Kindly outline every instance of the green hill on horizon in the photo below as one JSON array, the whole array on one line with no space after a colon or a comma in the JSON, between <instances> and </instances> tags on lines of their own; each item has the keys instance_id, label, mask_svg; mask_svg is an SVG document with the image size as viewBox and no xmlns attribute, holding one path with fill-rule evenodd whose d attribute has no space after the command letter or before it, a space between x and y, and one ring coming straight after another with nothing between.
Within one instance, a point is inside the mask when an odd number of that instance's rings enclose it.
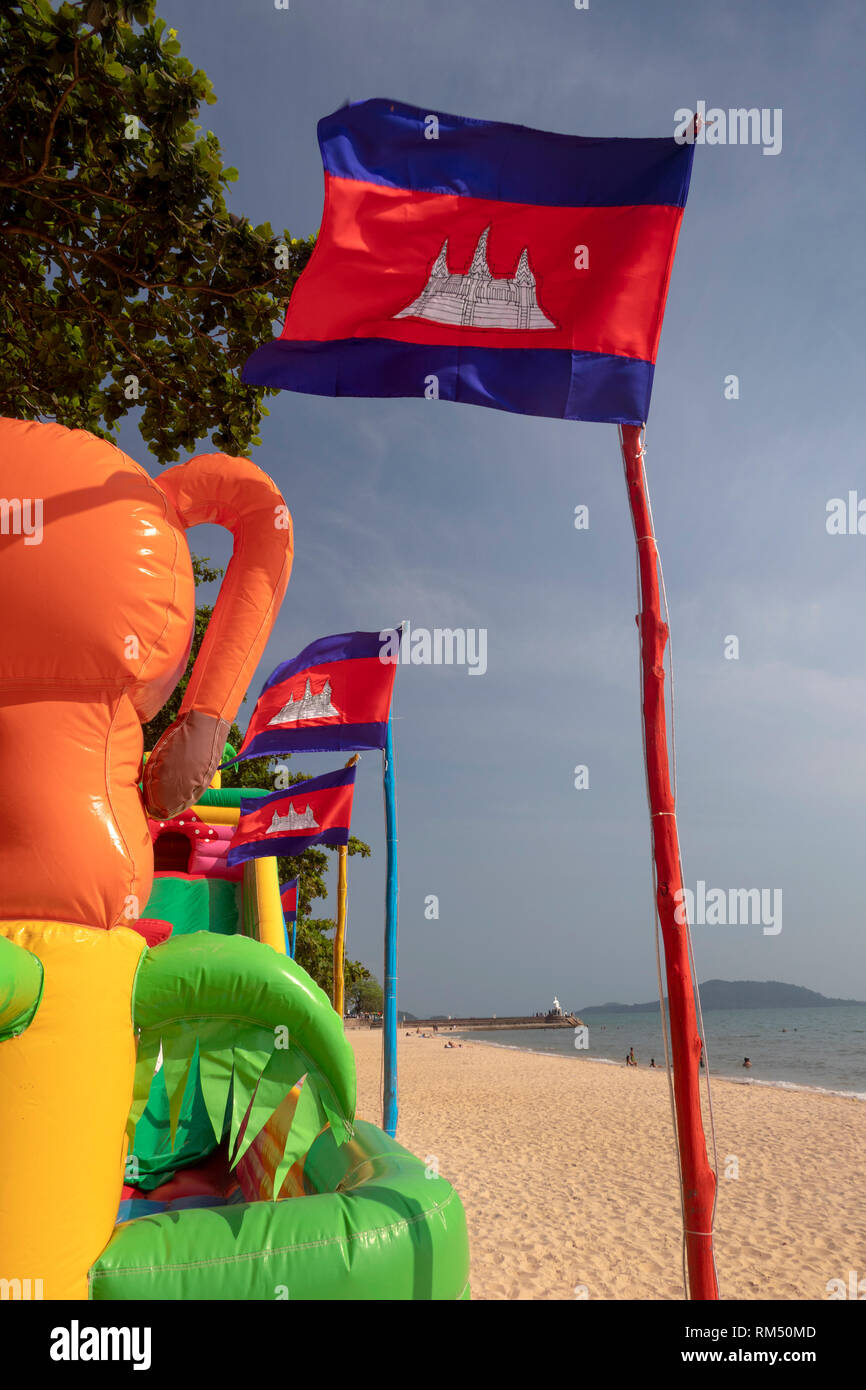
<instances>
[{"instance_id":1,"label":"green hill on horizon","mask_svg":"<svg viewBox=\"0 0 866 1390\"><path fill-rule=\"evenodd\" d=\"M730 981L712 979L699 984L703 1011L738 1009L820 1007L862 1004L866 1001L829 997L804 987L776 981L756 981L752 980ZM610 1002L600 1005L585 1006L579 1010L580 1015L595 1013L644 1012L658 1010L658 999L643 1003L629 1004Z\"/></svg>"}]
</instances>

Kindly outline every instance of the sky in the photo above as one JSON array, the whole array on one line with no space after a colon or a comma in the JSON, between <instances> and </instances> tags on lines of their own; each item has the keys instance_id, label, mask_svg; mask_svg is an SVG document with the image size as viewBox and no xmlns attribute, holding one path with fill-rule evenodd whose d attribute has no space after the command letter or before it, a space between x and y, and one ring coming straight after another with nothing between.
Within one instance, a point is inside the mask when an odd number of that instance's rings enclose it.
<instances>
[{"instance_id":1,"label":"sky","mask_svg":"<svg viewBox=\"0 0 866 1390\"><path fill-rule=\"evenodd\" d=\"M323 185L315 123L348 100L385 97L440 111L580 135L672 136L676 110L688 106L781 108L781 150L729 143L698 147L661 338L647 434L647 469L672 621L679 825L687 887L775 890L776 925L693 926L698 978L781 980L839 996L866 999L864 811L866 807L866 534L828 535L827 502L866 489L855 403L862 398L863 206L860 63L866 20L857 0L728 0L727 4L594 0L579 11L571 0L291 0L287 11L268 0L160 0L159 14L177 30L186 56L209 74L219 100L200 117L239 174L229 207L301 237L319 228ZM487 629L487 669L400 665L394 701L400 864L399 1006L416 1014L534 1014L558 996L565 1007L653 998L656 982L649 832L641 742L634 547L616 427L517 416L440 401L328 399L283 393L272 399L254 460L278 481L294 517L296 554L291 584L240 723L272 668L322 634L411 622L413 627ZM381 977L385 855L379 754L365 753L358 772L353 830L374 848L370 860L350 860L348 950ZM225 559L221 533L202 527L189 535L194 551ZM120 443L155 475L160 471L130 423ZM315 776L336 764L333 755L311 755L292 766ZM574 529L576 506L589 507L589 528ZM589 787L575 789L576 765L588 767ZM730 375L738 377L739 398L725 398ZM430 896L438 898L438 920L424 916Z\"/></svg>"}]
</instances>

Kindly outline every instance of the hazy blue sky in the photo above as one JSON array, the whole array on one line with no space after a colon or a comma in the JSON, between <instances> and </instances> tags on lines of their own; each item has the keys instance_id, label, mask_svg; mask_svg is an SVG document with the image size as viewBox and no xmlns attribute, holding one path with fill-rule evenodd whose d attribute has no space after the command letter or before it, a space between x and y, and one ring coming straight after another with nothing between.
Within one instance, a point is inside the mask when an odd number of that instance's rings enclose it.
<instances>
[{"instance_id":1,"label":"hazy blue sky","mask_svg":"<svg viewBox=\"0 0 866 1390\"><path fill-rule=\"evenodd\" d=\"M179 31L185 54L212 77L219 101L202 116L241 175L231 197L234 209L302 236L318 228L323 197L316 120L346 101L385 96L436 109L582 135L664 136L681 106L783 108L782 153L728 145L698 149L663 330L648 432L648 469L671 609L675 659L680 826L687 884L783 890L783 931L772 937L756 926L694 928L699 976L790 980L832 994L866 998L864 811L866 807L865 536L828 536L826 502L866 485L855 403L862 400L862 75L864 8L856 2L595 0L582 12L569 0L293 0L287 12L267 0L161 0L160 14ZM296 562L288 595L257 680L316 636L410 619L415 627L486 627L489 667L483 678L450 667L400 667L395 696L400 838L400 1005L412 1011L507 1013L547 1008L555 992L566 1005L650 998L656 992L649 845L640 734L633 541L615 427L531 419L441 402L324 400L285 393L273 400L256 461L280 483L295 518ZM358 775L354 829L375 847L372 861L351 863L348 948L381 974L383 842L379 755L364 754ZM337 761L320 754L298 764L314 776ZM123 446L148 464L141 438L127 427ZM589 765L590 789L573 789L575 764ZM440 920L424 920L425 895L440 896ZM222 555L216 540L192 532L195 549ZM572 527L577 503L590 507L589 531ZM740 400L724 399L726 374L739 375ZM739 637L740 660L724 659L726 635Z\"/></svg>"}]
</instances>

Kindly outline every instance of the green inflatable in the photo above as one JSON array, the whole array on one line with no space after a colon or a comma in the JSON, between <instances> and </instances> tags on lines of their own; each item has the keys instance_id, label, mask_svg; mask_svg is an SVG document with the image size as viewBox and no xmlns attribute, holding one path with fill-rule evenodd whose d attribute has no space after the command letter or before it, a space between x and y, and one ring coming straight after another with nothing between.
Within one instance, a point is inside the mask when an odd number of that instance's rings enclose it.
<instances>
[{"instance_id":1,"label":"green inflatable","mask_svg":"<svg viewBox=\"0 0 866 1390\"><path fill-rule=\"evenodd\" d=\"M136 1091L129 1123L133 1139L126 1173L138 1199L89 1273L90 1298L97 1300L454 1300L468 1298L468 1243L463 1206L451 1185L372 1124L355 1120L355 1061L341 1022L324 993L296 962L249 938L202 931L173 938L144 954L134 988L134 1020L139 1033ZM203 1163L208 1166L209 1189L197 1196L194 1188ZM256 1189L269 1195L248 1200Z\"/></svg>"}]
</instances>

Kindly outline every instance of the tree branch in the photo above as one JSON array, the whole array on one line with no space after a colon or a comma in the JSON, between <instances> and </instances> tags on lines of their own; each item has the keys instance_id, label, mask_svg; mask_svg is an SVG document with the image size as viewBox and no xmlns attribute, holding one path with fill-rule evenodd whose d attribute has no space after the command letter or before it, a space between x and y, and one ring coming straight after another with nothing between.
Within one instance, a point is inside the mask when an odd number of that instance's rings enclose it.
<instances>
[{"instance_id":1,"label":"tree branch","mask_svg":"<svg viewBox=\"0 0 866 1390\"><path fill-rule=\"evenodd\" d=\"M167 389L165 383L161 381L147 364L121 336L108 316L103 313L88 297L80 286L71 267L62 252L60 254L73 288L85 302L90 310L98 316L104 323L113 337L120 343L124 350L142 369L147 378L152 381L163 390Z\"/></svg>"},{"instance_id":2,"label":"tree branch","mask_svg":"<svg viewBox=\"0 0 866 1390\"><path fill-rule=\"evenodd\" d=\"M21 225L11 224L2 229L5 234L26 236L71 256L96 261L104 265L115 274L126 279L149 292L168 289L187 294L199 294L210 295L219 299L234 300L254 292L261 292L279 283L277 275L257 283L253 282L233 291L223 291L206 284L186 284L174 281L151 281L137 275L119 262L96 250L70 246L47 236L43 231L32 229Z\"/></svg>"},{"instance_id":3,"label":"tree branch","mask_svg":"<svg viewBox=\"0 0 866 1390\"><path fill-rule=\"evenodd\" d=\"M78 58L80 46L80 38L76 38L73 48L73 67L74 77L65 90L55 108L50 119L43 152L43 156L40 166L33 174L26 176L19 181L19 187L43 175L47 167L56 126L60 113L70 94L80 81Z\"/></svg>"}]
</instances>

